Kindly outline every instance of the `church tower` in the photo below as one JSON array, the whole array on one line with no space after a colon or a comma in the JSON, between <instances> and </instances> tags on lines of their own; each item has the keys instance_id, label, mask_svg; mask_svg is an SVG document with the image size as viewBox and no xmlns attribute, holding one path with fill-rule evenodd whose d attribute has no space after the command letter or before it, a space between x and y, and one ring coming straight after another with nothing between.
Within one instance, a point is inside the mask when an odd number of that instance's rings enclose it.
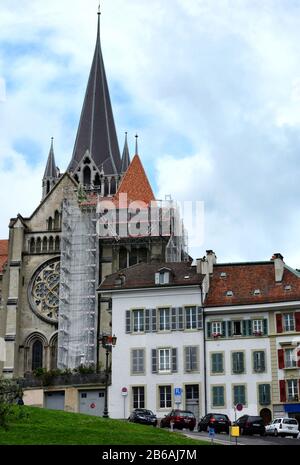
<instances>
[{"instance_id":1,"label":"church tower","mask_svg":"<svg viewBox=\"0 0 300 465\"><path fill-rule=\"evenodd\" d=\"M55 160L53 142L53 137L51 140L51 145L49 154L45 171L44 173L42 186L43 188L43 194L42 198L44 199L46 197L57 182L59 178L58 171L57 166L56 168Z\"/></svg>"}]
</instances>

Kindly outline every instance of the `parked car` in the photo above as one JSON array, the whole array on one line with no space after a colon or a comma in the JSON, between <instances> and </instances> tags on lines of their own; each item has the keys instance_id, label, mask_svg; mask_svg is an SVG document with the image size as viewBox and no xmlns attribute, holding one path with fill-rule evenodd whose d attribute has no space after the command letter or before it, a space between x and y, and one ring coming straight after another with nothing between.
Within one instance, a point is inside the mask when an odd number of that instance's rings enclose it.
<instances>
[{"instance_id":1,"label":"parked car","mask_svg":"<svg viewBox=\"0 0 300 465\"><path fill-rule=\"evenodd\" d=\"M228 416L224 414L213 413L209 413L200 420L198 424L198 430L199 432L204 431L208 431L210 427L214 429L216 433L225 432L229 435L229 429L231 425L231 421L230 421Z\"/></svg>"},{"instance_id":2,"label":"parked car","mask_svg":"<svg viewBox=\"0 0 300 465\"><path fill-rule=\"evenodd\" d=\"M264 424L263 420L260 416L256 416L244 415L241 417L235 422L236 426L240 426L240 434L243 435L249 434L247 435L258 434L264 436L266 433Z\"/></svg>"},{"instance_id":3,"label":"parked car","mask_svg":"<svg viewBox=\"0 0 300 465\"><path fill-rule=\"evenodd\" d=\"M143 424L147 425L151 425L155 427L157 426L157 419L156 415L154 415L152 411L145 409L135 409L131 414L128 420L131 422Z\"/></svg>"},{"instance_id":4,"label":"parked car","mask_svg":"<svg viewBox=\"0 0 300 465\"><path fill-rule=\"evenodd\" d=\"M282 418L277 418L273 420L270 424L266 426L266 434L271 435L284 437L285 436L292 436L295 438L297 438L299 434L299 425L297 420L293 418L285 417L280 417Z\"/></svg>"},{"instance_id":5,"label":"parked car","mask_svg":"<svg viewBox=\"0 0 300 465\"><path fill-rule=\"evenodd\" d=\"M196 425L196 419L194 415L191 411L176 410L172 410L168 415L161 419L160 426L161 428L168 427L170 428L172 422L174 428L181 429L185 428L191 430L189 431L193 431Z\"/></svg>"}]
</instances>

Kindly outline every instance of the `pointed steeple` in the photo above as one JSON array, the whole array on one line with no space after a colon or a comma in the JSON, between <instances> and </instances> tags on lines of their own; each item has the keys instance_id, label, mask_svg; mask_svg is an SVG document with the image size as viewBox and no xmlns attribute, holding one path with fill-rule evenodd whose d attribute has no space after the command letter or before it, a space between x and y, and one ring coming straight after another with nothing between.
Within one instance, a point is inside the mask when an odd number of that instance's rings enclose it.
<instances>
[{"instance_id":1,"label":"pointed steeple","mask_svg":"<svg viewBox=\"0 0 300 465\"><path fill-rule=\"evenodd\" d=\"M130 156L129 152L127 136L127 131L125 137L125 141L122 158L121 172L124 173L126 172L130 164Z\"/></svg>"},{"instance_id":2,"label":"pointed steeple","mask_svg":"<svg viewBox=\"0 0 300 465\"><path fill-rule=\"evenodd\" d=\"M43 198L48 194L56 182L58 178L58 174L56 165L55 160L54 151L53 136L51 139L51 144L49 153L46 167L43 178Z\"/></svg>"},{"instance_id":3,"label":"pointed steeple","mask_svg":"<svg viewBox=\"0 0 300 465\"><path fill-rule=\"evenodd\" d=\"M78 130L74 149L72 159L67 171L74 171L88 150L91 157L95 163L99 170L103 167L105 174L120 174L121 166L121 160L110 97L102 54L100 36L100 8L98 11L98 25L96 46L86 92L84 101Z\"/></svg>"}]
</instances>

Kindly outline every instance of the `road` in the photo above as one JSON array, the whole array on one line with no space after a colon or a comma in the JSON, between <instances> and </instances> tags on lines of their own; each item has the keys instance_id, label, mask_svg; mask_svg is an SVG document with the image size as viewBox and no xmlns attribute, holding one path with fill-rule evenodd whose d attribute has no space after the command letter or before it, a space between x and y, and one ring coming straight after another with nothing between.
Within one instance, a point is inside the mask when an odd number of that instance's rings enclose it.
<instances>
[{"instance_id":1,"label":"road","mask_svg":"<svg viewBox=\"0 0 300 465\"><path fill-rule=\"evenodd\" d=\"M300 440L295 439L291 437L282 438L278 437L268 436L263 437L255 435L253 436L241 436L238 440L238 445L296 445L300 446ZM235 439L225 434L216 434L214 441L217 443L227 445L235 445ZM206 439L210 440L208 433L202 432L190 432L186 430L182 431L182 433L189 437L196 439Z\"/></svg>"}]
</instances>

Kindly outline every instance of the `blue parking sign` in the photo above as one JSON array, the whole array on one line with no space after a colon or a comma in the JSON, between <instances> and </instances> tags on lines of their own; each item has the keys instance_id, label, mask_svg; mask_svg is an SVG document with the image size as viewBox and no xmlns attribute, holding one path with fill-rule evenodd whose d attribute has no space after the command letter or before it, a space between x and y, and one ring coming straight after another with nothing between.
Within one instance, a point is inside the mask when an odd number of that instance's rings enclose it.
<instances>
[{"instance_id":1,"label":"blue parking sign","mask_svg":"<svg viewBox=\"0 0 300 465\"><path fill-rule=\"evenodd\" d=\"M209 430L209 436L210 438L214 438L215 436L215 429L210 427Z\"/></svg>"},{"instance_id":2,"label":"blue parking sign","mask_svg":"<svg viewBox=\"0 0 300 465\"><path fill-rule=\"evenodd\" d=\"M182 389L180 388L175 388L175 396L181 396L182 392Z\"/></svg>"}]
</instances>

